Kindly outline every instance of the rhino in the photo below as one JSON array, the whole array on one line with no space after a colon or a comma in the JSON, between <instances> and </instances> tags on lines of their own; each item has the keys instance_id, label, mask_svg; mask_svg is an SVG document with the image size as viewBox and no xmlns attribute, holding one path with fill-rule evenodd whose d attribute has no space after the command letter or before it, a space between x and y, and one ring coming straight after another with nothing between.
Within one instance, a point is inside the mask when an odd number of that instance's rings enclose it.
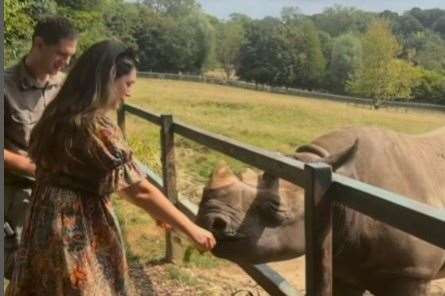
<instances>
[{"instance_id":1,"label":"rhino","mask_svg":"<svg viewBox=\"0 0 445 296\"><path fill-rule=\"evenodd\" d=\"M214 171L204 190L196 222L211 231L217 239L217 245L212 251L214 255L239 263L250 263L255 264L289 259L305 255L304 189L287 181L272 176L266 172L260 174L247 170L238 179L227 165L220 165ZM304 162L323 162L329 164L334 172L396 193L439 209L445 209L445 127L422 135L409 135L374 127L352 127L331 132L317 138L309 144L300 146L291 157ZM445 278L445 250L339 204L334 203L333 208L334 223L333 228L333 294L343 296L363 295L366 290L377 296L417 296L428 295L431 280Z\"/></svg>"}]
</instances>

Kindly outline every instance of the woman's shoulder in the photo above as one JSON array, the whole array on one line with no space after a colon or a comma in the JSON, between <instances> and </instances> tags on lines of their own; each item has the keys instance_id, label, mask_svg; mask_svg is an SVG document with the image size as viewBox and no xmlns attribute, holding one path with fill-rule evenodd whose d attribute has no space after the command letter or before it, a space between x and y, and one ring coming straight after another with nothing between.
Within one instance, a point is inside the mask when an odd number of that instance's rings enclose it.
<instances>
[{"instance_id":1,"label":"woman's shoulder","mask_svg":"<svg viewBox=\"0 0 445 296\"><path fill-rule=\"evenodd\" d=\"M96 114L95 114L93 120L96 126L100 128L118 128L118 127L115 122L110 116L109 114L100 112Z\"/></svg>"},{"instance_id":2,"label":"woman's shoulder","mask_svg":"<svg viewBox=\"0 0 445 296\"><path fill-rule=\"evenodd\" d=\"M120 129L112 118L105 114L98 114L95 119L95 131L94 136L98 144L99 150L108 155L110 159L116 160L123 159L127 158L126 154L131 154L130 149L127 144Z\"/></svg>"},{"instance_id":3,"label":"woman's shoulder","mask_svg":"<svg viewBox=\"0 0 445 296\"><path fill-rule=\"evenodd\" d=\"M94 125L96 134L101 140L114 139L120 139L122 135L120 129L110 116L106 114L105 114L100 113L95 116L94 121Z\"/></svg>"}]
</instances>

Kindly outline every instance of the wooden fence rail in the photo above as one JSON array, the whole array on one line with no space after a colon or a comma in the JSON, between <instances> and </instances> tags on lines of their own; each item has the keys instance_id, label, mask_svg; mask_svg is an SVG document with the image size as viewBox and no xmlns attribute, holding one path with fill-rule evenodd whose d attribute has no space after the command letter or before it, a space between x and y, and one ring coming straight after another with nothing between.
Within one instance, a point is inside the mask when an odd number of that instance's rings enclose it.
<instances>
[{"instance_id":1,"label":"wooden fence rail","mask_svg":"<svg viewBox=\"0 0 445 296\"><path fill-rule=\"evenodd\" d=\"M334 200L376 219L445 249L445 211L436 209L394 193L339 175L332 173L329 166L319 163L307 165L299 161L278 154L241 143L223 136L214 134L182 123L173 119L170 115L164 116L143 110L133 105L126 104L118 111L118 123L125 130L125 112L135 115L161 127L163 175L163 184L159 183L161 179L146 168L148 178L164 191L169 199L180 209L193 219L197 213L196 206L177 195L174 162L174 146L173 135L177 134L251 165L305 188L306 284L307 296L325 296L332 295L332 212L331 204ZM271 295L298 295L297 291L280 275L265 264L259 265L239 265ZM167 248L167 256L174 256L171 249Z\"/></svg>"}]
</instances>

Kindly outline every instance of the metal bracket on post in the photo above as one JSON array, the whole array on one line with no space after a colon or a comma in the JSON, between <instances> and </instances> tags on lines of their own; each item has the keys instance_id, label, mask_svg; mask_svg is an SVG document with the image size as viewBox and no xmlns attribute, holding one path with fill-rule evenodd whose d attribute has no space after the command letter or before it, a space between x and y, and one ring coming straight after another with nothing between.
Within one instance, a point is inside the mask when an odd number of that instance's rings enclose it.
<instances>
[{"instance_id":1,"label":"metal bracket on post","mask_svg":"<svg viewBox=\"0 0 445 296\"><path fill-rule=\"evenodd\" d=\"M161 115L161 158L163 174L164 193L169 200L174 204L177 204L176 176L174 144L173 120L172 115ZM175 248L172 239L172 235L170 231L166 231L166 259L169 263L183 258L178 258L180 251L175 253Z\"/></svg>"},{"instance_id":2,"label":"metal bracket on post","mask_svg":"<svg viewBox=\"0 0 445 296\"><path fill-rule=\"evenodd\" d=\"M125 110L125 106L122 104L117 111L117 121L118 125L120 128L125 138L126 138L126 125Z\"/></svg>"},{"instance_id":3,"label":"metal bracket on post","mask_svg":"<svg viewBox=\"0 0 445 296\"><path fill-rule=\"evenodd\" d=\"M308 296L332 296L332 214L331 201L326 194L332 182L332 170L329 165L322 163L310 163L305 165L304 170L306 174L305 199L305 228L306 250L306 292Z\"/></svg>"}]
</instances>

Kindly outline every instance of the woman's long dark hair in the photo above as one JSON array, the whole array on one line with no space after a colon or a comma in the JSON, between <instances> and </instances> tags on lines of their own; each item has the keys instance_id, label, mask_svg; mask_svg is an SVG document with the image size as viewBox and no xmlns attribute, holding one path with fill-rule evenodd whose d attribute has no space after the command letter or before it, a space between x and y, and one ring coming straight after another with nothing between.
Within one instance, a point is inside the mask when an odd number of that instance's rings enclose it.
<instances>
[{"instance_id":1,"label":"woman's long dark hair","mask_svg":"<svg viewBox=\"0 0 445 296\"><path fill-rule=\"evenodd\" d=\"M76 63L68 75L59 93L47 107L40 120L32 131L30 142L29 155L39 168L52 168L63 166L63 162L69 160L76 160L73 151L74 144L83 141L81 146L88 150L92 145L88 142L95 131L95 126L94 122L97 115L106 111L116 105L113 98L111 86L114 81L122 76L129 74L135 67L135 57L133 51L120 42L112 40L107 40L95 44L85 51Z\"/></svg>"}]
</instances>

